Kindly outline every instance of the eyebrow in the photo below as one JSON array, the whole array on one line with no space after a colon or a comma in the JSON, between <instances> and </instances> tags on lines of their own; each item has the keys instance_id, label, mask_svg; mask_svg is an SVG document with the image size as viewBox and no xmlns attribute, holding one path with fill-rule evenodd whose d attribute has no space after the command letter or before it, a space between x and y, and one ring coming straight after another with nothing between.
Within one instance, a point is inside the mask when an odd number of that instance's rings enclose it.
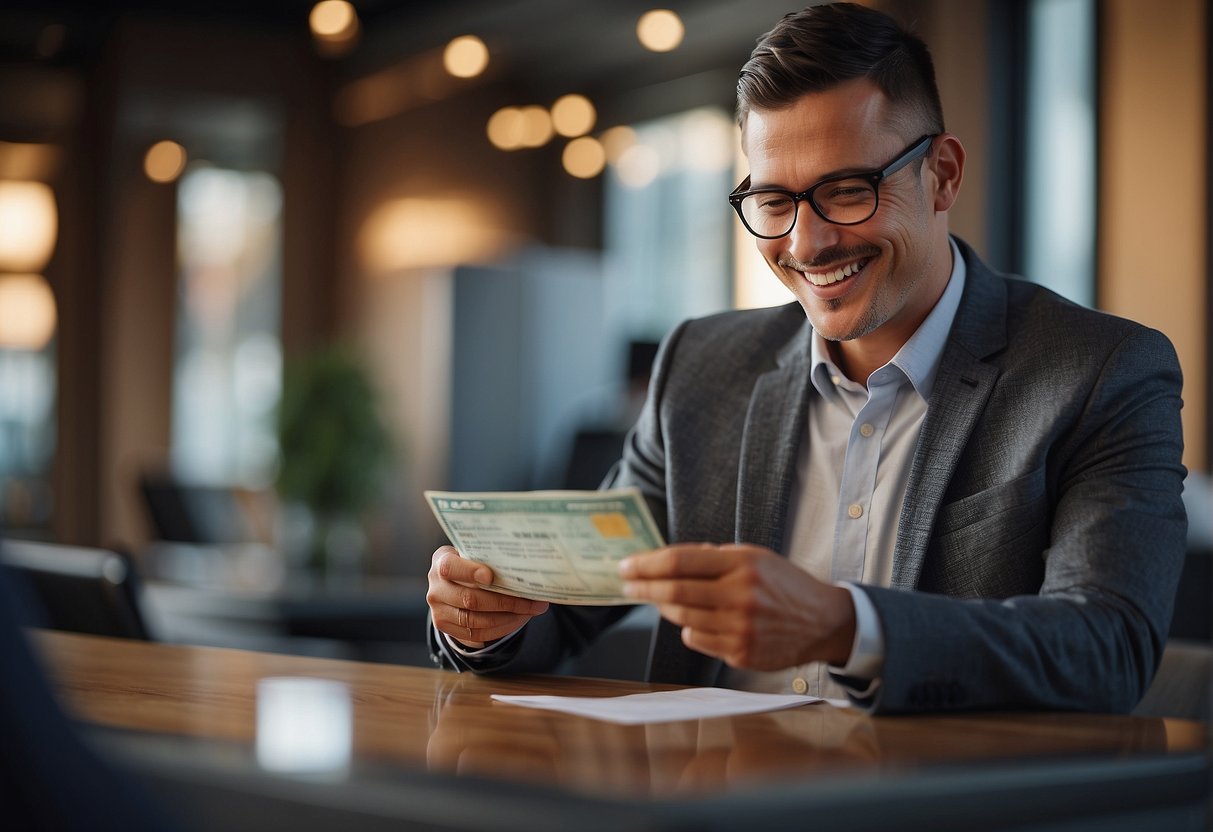
<instances>
[{"instance_id":1,"label":"eyebrow","mask_svg":"<svg viewBox=\"0 0 1213 832\"><path fill-rule=\"evenodd\" d=\"M775 190L786 191L790 193L799 193L812 187L818 183L835 178L861 174L867 174L878 172L881 168L854 166L837 169L815 179L804 188L797 190L781 184L755 184L751 174L749 177L751 181L748 190Z\"/></svg>"}]
</instances>

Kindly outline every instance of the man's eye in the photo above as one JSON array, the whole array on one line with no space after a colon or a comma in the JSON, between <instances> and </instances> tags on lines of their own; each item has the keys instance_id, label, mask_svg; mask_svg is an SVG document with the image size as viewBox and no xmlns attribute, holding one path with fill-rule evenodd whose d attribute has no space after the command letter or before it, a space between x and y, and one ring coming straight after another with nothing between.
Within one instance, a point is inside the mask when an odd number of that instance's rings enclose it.
<instances>
[{"instance_id":1,"label":"man's eye","mask_svg":"<svg viewBox=\"0 0 1213 832\"><path fill-rule=\"evenodd\" d=\"M778 213L790 210L793 204L793 200L788 196L781 194L758 195L757 200L757 207L765 213Z\"/></svg>"},{"instance_id":2,"label":"man's eye","mask_svg":"<svg viewBox=\"0 0 1213 832\"><path fill-rule=\"evenodd\" d=\"M864 183L841 183L829 188L827 194L819 195L818 198L823 198L830 203L851 203L869 200L873 194L872 189Z\"/></svg>"}]
</instances>

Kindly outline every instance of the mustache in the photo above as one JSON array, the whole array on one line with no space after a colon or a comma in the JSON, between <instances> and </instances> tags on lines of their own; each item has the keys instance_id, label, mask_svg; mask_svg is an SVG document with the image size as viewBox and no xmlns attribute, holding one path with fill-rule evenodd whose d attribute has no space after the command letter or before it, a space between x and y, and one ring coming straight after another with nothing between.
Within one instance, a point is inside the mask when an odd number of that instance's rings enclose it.
<instances>
[{"instance_id":1,"label":"mustache","mask_svg":"<svg viewBox=\"0 0 1213 832\"><path fill-rule=\"evenodd\" d=\"M862 246L856 247L832 247L823 250L808 262L802 262L790 255L782 255L777 262L779 266L803 272L815 270L827 265L869 257L876 257L880 252L874 248Z\"/></svg>"}]
</instances>

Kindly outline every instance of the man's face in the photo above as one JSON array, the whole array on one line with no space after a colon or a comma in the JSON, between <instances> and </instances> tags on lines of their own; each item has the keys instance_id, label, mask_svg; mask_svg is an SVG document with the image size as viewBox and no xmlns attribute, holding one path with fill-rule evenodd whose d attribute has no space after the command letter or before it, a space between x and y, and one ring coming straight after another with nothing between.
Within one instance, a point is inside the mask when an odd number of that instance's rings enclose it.
<instances>
[{"instance_id":1,"label":"man's face","mask_svg":"<svg viewBox=\"0 0 1213 832\"><path fill-rule=\"evenodd\" d=\"M917 328L941 295L951 271L951 259L947 256L946 215L936 215L934 197L935 179L928 162L911 162L879 185L879 208L868 221L846 227L823 221L806 201L799 203L796 224L788 236L772 240L757 239L757 246L772 270L800 302L816 331L833 342L861 339L891 356ZM752 188L777 187L799 192L836 173L882 168L920 135L904 135L886 97L873 83L858 78L821 93L808 94L790 106L776 110L750 110L742 137L749 161ZM848 266L853 273L834 281Z\"/></svg>"}]
</instances>

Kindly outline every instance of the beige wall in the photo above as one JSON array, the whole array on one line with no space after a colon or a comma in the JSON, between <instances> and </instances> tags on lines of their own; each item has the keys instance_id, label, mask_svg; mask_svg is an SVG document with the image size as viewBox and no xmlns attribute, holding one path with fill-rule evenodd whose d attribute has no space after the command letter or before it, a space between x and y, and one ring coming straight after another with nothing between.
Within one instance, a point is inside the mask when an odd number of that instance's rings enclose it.
<instances>
[{"instance_id":1,"label":"beige wall","mask_svg":"<svg viewBox=\"0 0 1213 832\"><path fill-rule=\"evenodd\" d=\"M525 94L499 88L474 86L362 125L343 128L337 239L340 328L366 355L400 459L387 500L371 520L371 556L374 568L422 574L442 536L422 497L423 489L445 487L447 478L451 328L451 276L455 265L504 256L519 242L547 238L550 210L538 194L557 192L557 177L565 177L552 148L505 153L490 146L484 130L489 116L505 102L530 103ZM416 545L401 548L401 539Z\"/></svg>"},{"instance_id":2,"label":"beige wall","mask_svg":"<svg viewBox=\"0 0 1213 832\"><path fill-rule=\"evenodd\" d=\"M1207 415L1206 364L1207 360L1206 159L1207 154L1205 8L1203 0L1107 0L1102 7L1104 18L1100 132L1099 307L1146 324L1167 333L1177 349L1185 377L1184 400L1185 462L1191 469L1207 469L1206 427Z\"/></svg>"},{"instance_id":3,"label":"beige wall","mask_svg":"<svg viewBox=\"0 0 1213 832\"><path fill-rule=\"evenodd\" d=\"M174 352L174 330L177 287L175 235L176 226L175 187L151 182L141 174L136 153L121 184L115 191L104 232L109 240L110 259L100 313L107 323L102 346L102 387L104 394L101 428L100 542L139 548L147 539L147 519L136 487L141 470L166 466L171 437L170 398Z\"/></svg>"},{"instance_id":4,"label":"beige wall","mask_svg":"<svg viewBox=\"0 0 1213 832\"><path fill-rule=\"evenodd\" d=\"M949 213L949 229L971 245L981 255L987 255L987 173L988 89L988 60L985 49L976 46L986 42L988 25L987 3L983 0L940 0L931 3L909 2L890 4L887 8L912 27L926 42L931 51L947 129L958 137L966 149L967 158L960 196Z\"/></svg>"}]
</instances>

